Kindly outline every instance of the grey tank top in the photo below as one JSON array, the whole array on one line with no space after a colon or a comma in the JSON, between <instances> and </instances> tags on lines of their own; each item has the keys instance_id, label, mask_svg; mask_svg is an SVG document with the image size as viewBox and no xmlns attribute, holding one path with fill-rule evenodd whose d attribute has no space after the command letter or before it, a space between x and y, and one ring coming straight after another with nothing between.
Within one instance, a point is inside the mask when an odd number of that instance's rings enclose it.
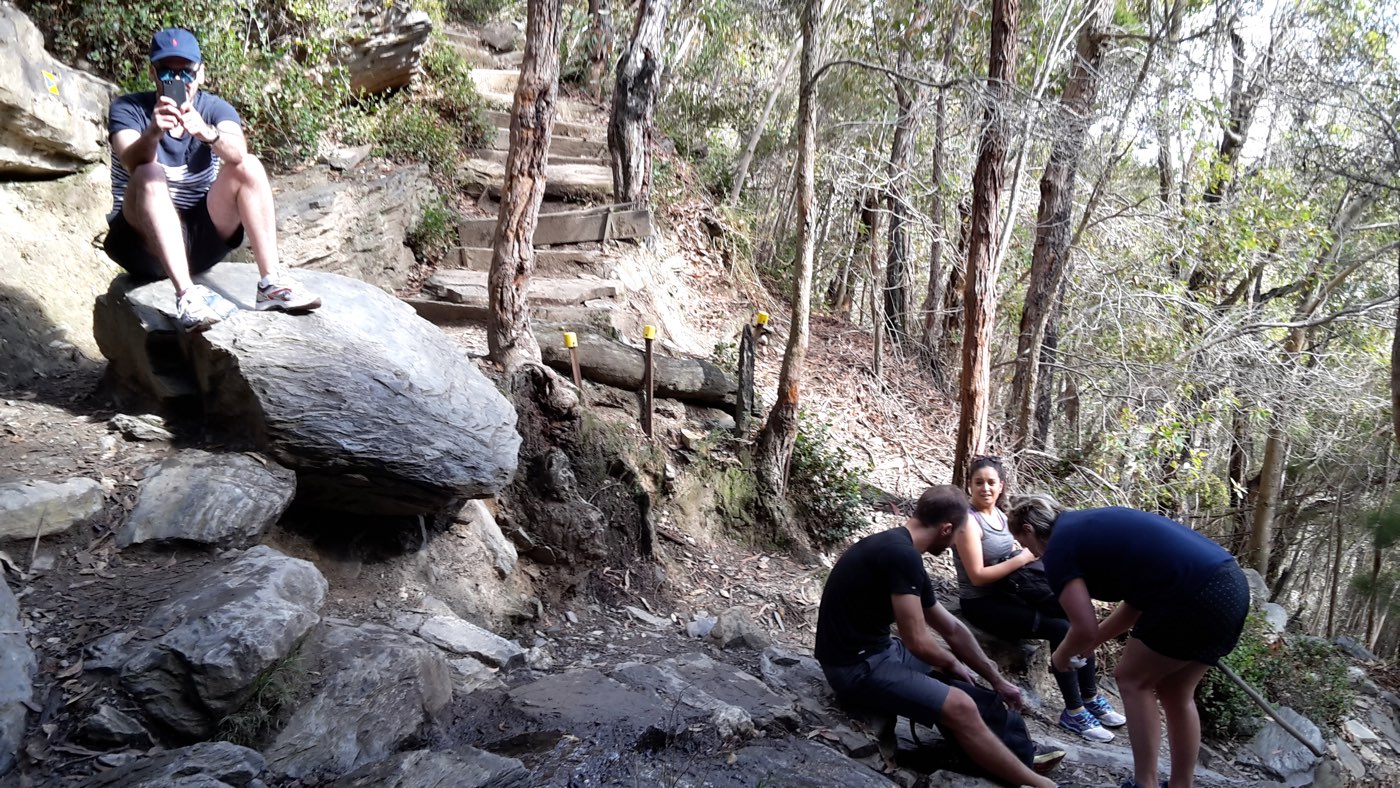
<instances>
[{"instance_id":1,"label":"grey tank top","mask_svg":"<svg viewBox=\"0 0 1400 788\"><path fill-rule=\"evenodd\" d=\"M1018 552L1013 538L1010 533L1005 515L999 510L994 510L992 517L987 517L975 511L970 512L971 517L981 526L981 546L984 566L990 566L1003 562ZM977 586L972 584L964 567L962 559L954 546L955 564L960 598L976 598L988 596L997 593L992 586Z\"/></svg>"}]
</instances>

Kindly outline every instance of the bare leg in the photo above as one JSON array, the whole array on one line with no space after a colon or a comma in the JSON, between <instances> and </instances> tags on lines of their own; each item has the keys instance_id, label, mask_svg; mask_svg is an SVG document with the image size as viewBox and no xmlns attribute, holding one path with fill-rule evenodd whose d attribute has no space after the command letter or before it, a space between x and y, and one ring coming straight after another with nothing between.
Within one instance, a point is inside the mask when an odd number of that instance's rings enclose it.
<instances>
[{"instance_id":1,"label":"bare leg","mask_svg":"<svg viewBox=\"0 0 1400 788\"><path fill-rule=\"evenodd\" d=\"M1158 693L1166 719L1171 765L1169 788L1191 788L1200 748L1200 719L1194 700L1194 691L1209 667L1201 663L1187 663L1185 667L1169 675L1158 684Z\"/></svg>"},{"instance_id":2,"label":"bare leg","mask_svg":"<svg viewBox=\"0 0 1400 788\"><path fill-rule=\"evenodd\" d=\"M161 263L179 295L191 286L191 282L180 217L171 197L164 171L159 164L149 163L138 167L130 174L122 208L123 216L142 238L147 250Z\"/></svg>"},{"instance_id":3,"label":"bare leg","mask_svg":"<svg viewBox=\"0 0 1400 788\"><path fill-rule=\"evenodd\" d=\"M275 203L266 172L259 160L251 154L246 154L238 165L223 164L217 177L208 194L207 203L209 214L221 237L226 239L232 236L241 224L246 232L254 259L262 276L267 277L279 267L279 256L277 247Z\"/></svg>"},{"instance_id":4,"label":"bare leg","mask_svg":"<svg viewBox=\"0 0 1400 788\"><path fill-rule=\"evenodd\" d=\"M1036 773L1018 759L990 730L980 716L975 703L965 692L951 687L942 709L939 722L951 731L959 744L972 761L988 771L992 776L1004 784L1020 786L1035 786L1039 788L1053 788L1054 782Z\"/></svg>"},{"instance_id":5,"label":"bare leg","mask_svg":"<svg viewBox=\"0 0 1400 788\"><path fill-rule=\"evenodd\" d=\"M1161 718L1158 709L1157 685L1167 676L1195 663L1172 659L1153 651L1135 637L1129 640L1118 663L1115 674L1123 703L1134 761L1135 781L1142 786L1154 786L1158 784L1158 762Z\"/></svg>"}]
</instances>

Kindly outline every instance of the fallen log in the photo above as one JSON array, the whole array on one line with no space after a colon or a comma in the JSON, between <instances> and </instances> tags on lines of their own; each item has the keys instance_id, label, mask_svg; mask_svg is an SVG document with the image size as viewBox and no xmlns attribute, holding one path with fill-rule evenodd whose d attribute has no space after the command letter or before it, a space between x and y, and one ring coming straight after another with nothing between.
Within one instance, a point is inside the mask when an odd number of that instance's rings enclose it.
<instances>
[{"instance_id":1,"label":"fallen log","mask_svg":"<svg viewBox=\"0 0 1400 788\"><path fill-rule=\"evenodd\" d=\"M536 322L533 327L545 363L565 374L571 374L571 359L562 342L562 332L574 332L578 338L578 357L583 377L601 384L636 392L642 385L644 366L643 351L613 339L587 325ZM710 362L698 359L678 358L659 355L654 355L654 383L656 397L713 405L732 406L737 388L735 382L722 370Z\"/></svg>"}]
</instances>

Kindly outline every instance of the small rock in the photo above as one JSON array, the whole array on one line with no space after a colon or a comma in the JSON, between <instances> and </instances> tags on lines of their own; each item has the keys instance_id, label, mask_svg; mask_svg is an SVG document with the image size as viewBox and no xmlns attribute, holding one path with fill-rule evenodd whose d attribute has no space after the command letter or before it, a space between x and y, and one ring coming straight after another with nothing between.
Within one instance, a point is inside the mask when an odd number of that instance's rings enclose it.
<instances>
[{"instance_id":1,"label":"small rock","mask_svg":"<svg viewBox=\"0 0 1400 788\"><path fill-rule=\"evenodd\" d=\"M171 440L175 437L166 429L164 419L154 414L146 414L135 416L124 414L118 414L110 420L109 425L129 440L144 441L152 441Z\"/></svg>"},{"instance_id":2,"label":"small rock","mask_svg":"<svg viewBox=\"0 0 1400 788\"><path fill-rule=\"evenodd\" d=\"M752 735L755 729L754 723L748 712L738 706L730 705L724 705L714 710L710 717L710 722L716 729L721 738L726 739L742 736L746 737Z\"/></svg>"},{"instance_id":3,"label":"small rock","mask_svg":"<svg viewBox=\"0 0 1400 788\"><path fill-rule=\"evenodd\" d=\"M114 671L120 668L129 655L125 649L126 644L134 637L134 633L127 631L119 631L105 635L90 643L84 650L84 667L88 670L110 670Z\"/></svg>"},{"instance_id":4,"label":"small rock","mask_svg":"<svg viewBox=\"0 0 1400 788\"><path fill-rule=\"evenodd\" d=\"M428 619L418 630L418 635L434 645L456 654L474 657L496 667L513 668L523 664L525 652L519 645L482 628L454 616L435 616Z\"/></svg>"},{"instance_id":5,"label":"small rock","mask_svg":"<svg viewBox=\"0 0 1400 788\"><path fill-rule=\"evenodd\" d=\"M107 704L101 704L95 713L82 722L76 732L79 740L100 747L146 747L150 745L150 736L143 726L131 716Z\"/></svg>"},{"instance_id":6,"label":"small rock","mask_svg":"<svg viewBox=\"0 0 1400 788\"><path fill-rule=\"evenodd\" d=\"M1358 780L1364 777L1366 772L1365 765L1351 748L1342 739L1333 739L1331 742L1338 761L1348 774L1354 779Z\"/></svg>"},{"instance_id":7,"label":"small rock","mask_svg":"<svg viewBox=\"0 0 1400 788\"><path fill-rule=\"evenodd\" d=\"M564 615L567 621L571 624L577 625L579 622L579 618L575 612L571 611L566 611Z\"/></svg>"},{"instance_id":8,"label":"small rock","mask_svg":"<svg viewBox=\"0 0 1400 788\"><path fill-rule=\"evenodd\" d=\"M1333 641L1337 648L1353 658L1363 662L1374 662L1378 661L1378 657L1372 652L1364 646L1348 636L1343 635L1336 637Z\"/></svg>"},{"instance_id":9,"label":"small rock","mask_svg":"<svg viewBox=\"0 0 1400 788\"><path fill-rule=\"evenodd\" d=\"M494 688L504 686L498 676L497 670L472 657L465 657L457 659L451 659L446 662L453 670L453 687L466 695L481 689Z\"/></svg>"},{"instance_id":10,"label":"small rock","mask_svg":"<svg viewBox=\"0 0 1400 788\"><path fill-rule=\"evenodd\" d=\"M703 638L709 635L714 628L717 620L712 617L702 617L688 623L686 629L688 636L694 638Z\"/></svg>"},{"instance_id":11,"label":"small rock","mask_svg":"<svg viewBox=\"0 0 1400 788\"><path fill-rule=\"evenodd\" d=\"M1266 638L1270 643L1277 642L1284 634L1288 620L1288 614L1285 608L1275 603L1264 603L1263 608L1265 624L1268 631Z\"/></svg>"},{"instance_id":12,"label":"small rock","mask_svg":"<svg viewBox=\"0 0 1400 788\"><path fill-rule=\"evenodd\" d=\"M746 609L741 607L735 607L722 612L709 634L710 638L726 649L742 646L755 650L762 650L768 647L769 643L768 637L757 628Z\"/></svg>"},{"instance_id":13,"label":"small rock","mask_svg":"<svg viewBox=\"0 0 1400 788\"><path fill-rule=\"evenodd\" d=\"M506 22L496 22L485 25L480 31L479 40L489 48L499 53L508 53L517 49L519 32L513 24Z\"/></svg>"},{"instance_id":14,"label":"small rock","mask_svg":"<svg viewBox=\"0 0 1400 788\"><path fill-rule=\"evenodd\" d=\"M39 536L45 536L66 531L78 523L92 519L102 512L105 501L100 482L87 478L74 478L62 483L43 481L0 483L0 539L10 538L32 540Z\"/></svg>"},{"instance_id":15,"label":"small rock","mask_svg":"<svg viewBox=\"0 0 1400 788\"><path fill-rule=\"evenodd\" d=\"M1357 720L1349 718L1345 720L1343 726L1346 733L1352 740L1362 744L1371 744L1380 741L1380 737Z\"/></svg>"},{"instance_id":16,"label":"small rock","mask_svg":"<svg viewBox=\"0 0 1400 788\"><path fill-rule=\"evenodd\" d=\"M324 157L325 162L333 169L340 170L351 170L368 157L372 150L372 143L351 147L336 147Z\"/></svg>"},{"instance_id":17,"label":"small rock","mask_svg":"<svg viewBox=\"0 0 1400 788\"><path fill-rule=\"evenodd\" d=\"M625 609L627 613L637 620L659 629L670 627L672 623L669 619L654 615L642 609L632 606L626 606Z\"/></svg>"}]
</instances>

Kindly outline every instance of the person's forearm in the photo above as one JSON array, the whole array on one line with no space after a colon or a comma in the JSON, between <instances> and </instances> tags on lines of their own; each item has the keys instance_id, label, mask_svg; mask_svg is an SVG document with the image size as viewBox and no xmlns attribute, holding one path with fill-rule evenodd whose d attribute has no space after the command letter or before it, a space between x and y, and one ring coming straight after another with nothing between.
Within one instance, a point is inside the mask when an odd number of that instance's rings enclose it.
<instances>
[{"instance_id":1,"label":"person's forearm","mask_svg":"<svg viewBox=\"0 0 1400 788\"><path fill-rule=\"evenodd\" d=\"M1080 655L1096 647L1102 642L1099 638L1099 632L1097 628L1089 630L1077 627L1072 625L1064 640L1056 651L1071 656Z\"/></svg>"},{"instance_id":2,"label":"person's forearm","mask_svg":"<svg viewBox=\"0 0 1400 788\"><path fill-rule=\"evenodd\" d=\"M1099 643L1114 639L1127 632L1134 626L1140 615L1139 611L1126 603L1122 603L1099 625L1097 638Z\"/></svg>"},{"instance_id":3,"label":"person's forearm","mask_svg":"<svg viewBox=\"0 0 1400 788\"><path fill-rule=\"evenodd\" d=\"M205 140L212 150L223 162L235 166L241 163L246 152L244 140L235 135L212 126L216 135L212 142Z\"/></svg>"},{"instance_id":4,"label":"person's forearm","mask_svg":"<svg viewBox=\"0 0 1400 788\"><path fill-rule=\"evenodd\" d=\"M153 123L133 142L124 150L120 156L121 163L128 172L134 171L137 167L154 162L156 158L159 142L165 132Z\"/></svg>"},{"instance_id":5,"label":"person's forearm","mask_svg":"<svg viewBox=\"0 0 1400 788\"><path fill-rule=\"evenodd\" d=\"M956 666L957 660L948 650L939 645L931 635L917 638L905 639L905 647L917 657L940 673L951 673Z\"/></svg>"},{"instance_id":6,"label":"person's forearm","mask_svg":"<svg viewBox=\"0 0 1400 788\"><path fill-rule=\"evenodd\" d=\"M990 683L994 685L1004 680L993 661L988 658L978 642L967 627L959 622L958 626L943 634L953 655Z\"/></svg>"},{"instance_id":7,"label":"person's forearm","mask_svg":"<svg viewBox=\"0 0 1400 788\"><path fill-rule=\"evenodd\" d=\"M985 566L976 572L969 572L969 579L974 586L985 587L1004 579L1022 568L1034 558L1028 560L1022 556L1030 555L1024 551L1009 558L1001 563Z\"/></svg>"}]
</instances>

